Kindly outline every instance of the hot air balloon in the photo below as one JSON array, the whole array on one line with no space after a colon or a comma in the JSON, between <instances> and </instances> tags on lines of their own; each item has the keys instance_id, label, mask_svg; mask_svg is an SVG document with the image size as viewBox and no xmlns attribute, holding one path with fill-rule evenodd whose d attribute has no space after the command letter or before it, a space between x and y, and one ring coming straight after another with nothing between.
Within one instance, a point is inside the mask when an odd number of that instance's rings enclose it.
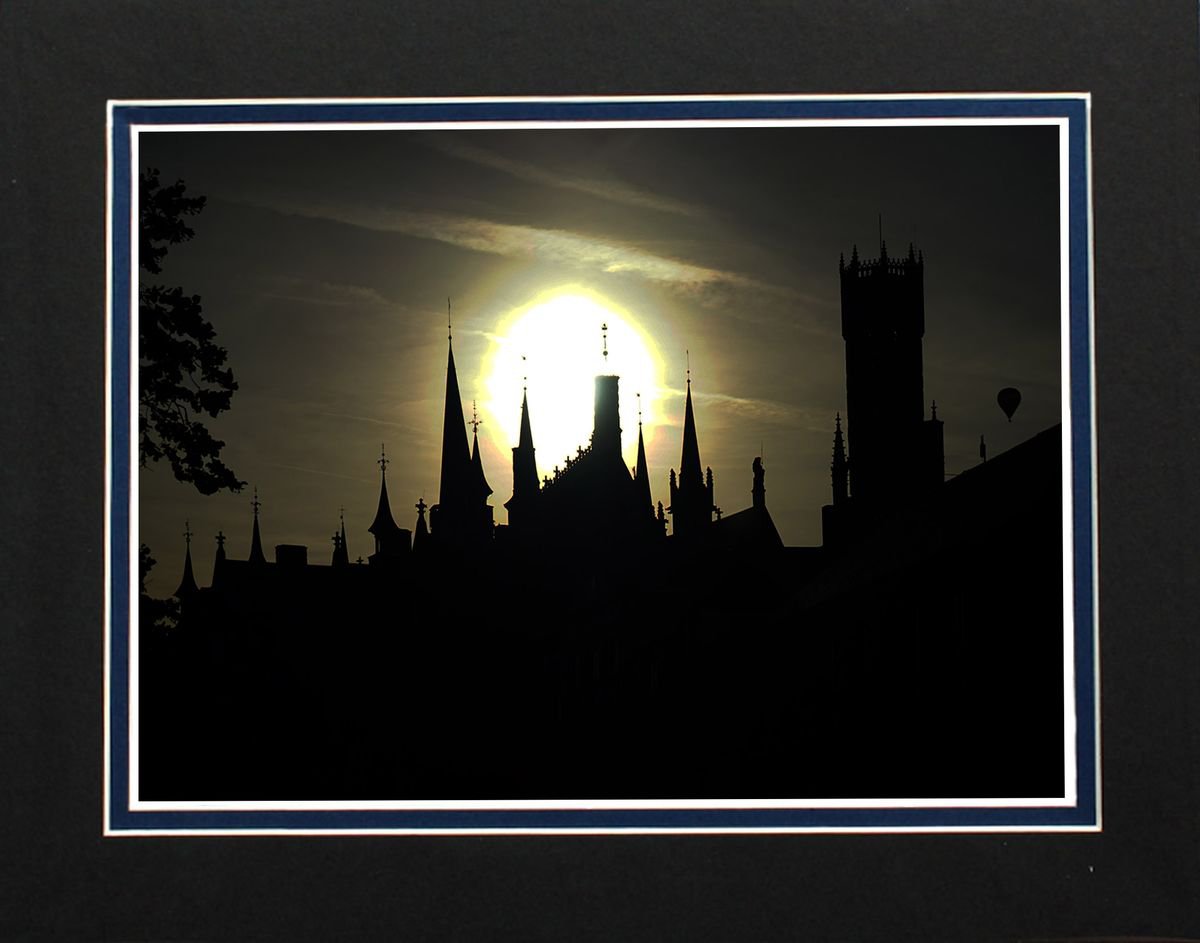
<instances>
[{"instance_id":1,"label":"hot air balloon","mask_svg":"<svg viewBox=\"0 0 1200 943\"><path fill-rule=\"evenodd\" d=\"M1010 422L1021 401L1021 392L1015 388L1008 387L999 391L997 395L997 402L1007 417Z\"/></svg>"}]
</instances>

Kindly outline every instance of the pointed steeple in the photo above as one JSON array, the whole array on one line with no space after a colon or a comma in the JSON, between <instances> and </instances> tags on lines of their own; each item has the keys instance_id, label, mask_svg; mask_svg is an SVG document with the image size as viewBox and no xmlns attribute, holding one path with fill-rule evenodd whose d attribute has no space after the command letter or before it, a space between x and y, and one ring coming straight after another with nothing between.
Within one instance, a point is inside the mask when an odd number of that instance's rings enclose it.
<instances>
[{"instance_id":1,"label":"pointed steeple","mask_svg":"<svg viewBox=\"0 0 1200 943\"><path fill-rule=\"evenodd\" d=\"M528 404L527 387L523 392L520 422L519 443L512 451L513 489L512 497L504 504L509 514L509 526L523 527L531 521L534 502L539 492L539 485Z\"/></svg>"},{"instance_id":2,"label":"pointed steeple","mask_svg":"<svg viewBox=\"0 0 1200 943\"><path fill-rule=\"evenodd\" d=\"M473 401L472 436L471 465L471 474L470 479L472 487L479 497L486 501L487 496L493 493L486 479L482 465L479 451L477 430L482 421L478 417L475 403Z\"/></svg>"},{"instance_id":3,"label":"pointed steeple","mask_svg":"<svg viewBox=\"0 0 1200 943\"><path fill-rule=\"evenodd\" d=\"M386 481L386 466L391 463L386 457L385 446L381 442L381 457L377 462L381 469L381 487L379 500L375 517L367 531L375 537L375 554L390 551L393 539L399 529L394 520L391 513Z\"/></svg>"},{"instance_id":4,"label":"pointed steeple","mask_svg":"<svg viewBox=\"0 0 1200 943\"><path fill-rule=\"evenodd\" d=\"M831 465L833 497L834 506L844 503L848 497L848 465L845 448L844 438L841 426L840 412L835 415L835 429L833 449L833 460Z\"/></svg>"},{"instance_id":5,"label":"pointed steeple","mask_svg":"<svg viewBox=\"0 0 1200 943\"><path fill-rule=\"evenodd\" d=\"M253 516L252 544L249 558L249 562L255 564L265 564L266 560L263 550L259 524L259 510L261 506L257 492L257 487L255 486L252 500Z\"/></svg>"},{"instance_id":6,"label":"pointed steeple","mask_svg":"<svg viewBox=\"0 0 1200 943\"><path fill-rule=\"evenodd\" d=\"M226 538L222 531L218 531L216 537L217 549L214 561L214 567L222 563L226 560L225 543Z\"/></svg>"},{"instance_id":7,"label":"pointed steeple","mask_svg":"<svg viewBox=\"0 0 1200 943\"><path fill-rule=\"evenodd\" d=\"M682 451L679 475L680 486L686 488L694 484L699 487L703 482L703 474L700 459L690 384L690 365L688 371Z\"/></svg>"},{"instance_id":8,"label":"pointed steeple","mask_svg":"<svg viewBox=\"0 0 1200 943\"><path fill-rule=\"evenodd\" d=\"M186 543L185 559L183 572L180 584L173 595L182 600L198 592L198 587L194 578L192 562L190 552L190 545L192 534L190 530L190 522L185 522L185 530L184 534Z\"/></svg>"},{"instance_id":9,"label":"pointed steeple","mask_svg":"<svg viewBox=\"0 0 1200 943\"><path fill-rule=\"evenodd\" d=\"M471 461L466 434L466 427L452 347L452 336L449 335L445 403L440 476L439 503L444 506L455 504L465 498L469 480L468 471Z\"/></svg>"},{"instance_id":10,"label":"pointed steeple","mask_svg":"<svg viewBox=\"0 0 1200 943\"><path fill-rule=\"evenodd\" d=\"M523 389L523 396L522 400L519 439L518 448L532 450L534 449L529 413L527 393L527 389Z\"/></svg>"},{"instance_id":11,"label":"pointed steeple","mask_svg":"<svg viewBox=\"0 0 1200 943\"><path fill-rule=\"evenodd\" d=\"M634 476L634 480L637 487L638 497L642 507L648 507L653 514L653 505L644 443L641 414L640 397L640 392L637 397L639 401L638 444L637 459Z\"/></svg>"}]
</instances>

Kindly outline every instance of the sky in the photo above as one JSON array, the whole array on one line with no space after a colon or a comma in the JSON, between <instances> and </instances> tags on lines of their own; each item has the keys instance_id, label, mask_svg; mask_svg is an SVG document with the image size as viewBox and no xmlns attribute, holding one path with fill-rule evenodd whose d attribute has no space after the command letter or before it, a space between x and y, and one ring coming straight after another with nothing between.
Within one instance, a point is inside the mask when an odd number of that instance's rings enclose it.
<instances>
[{"instance_id":1,"label":"sky","mask_svg":"<svg viewBox=\"0 0 1200 943\"><path fill-rule=\"evenodd\" d=\"M172 593L182 572L185 520L190 524L196 581L208 586L218 529L233 559L250 553L252 487L258 487L263 544L304 544L311 562L327 562L343 507L351 560L370 555L383 443L392 510L400 527L414 527L416 501L437 502L449 315L457 370L468 421L475 401L481 454L498 523L505 523L523 387L527 391L539 471L545 475L590 437L592 384L597 373L619 374L626 462L635 462L639 398L654 500L666 504L669 470L679 467L685 383L690 370L702 463L714 470L716 502L726 514L749 507L753 457L764 456L768 507L786 545L820 544L820 507L829 501L833 416L846 408L838 256L878 257L881 232L892 257L918 247L925 259L924 387L944 423L948 474L976 465L981 433L992 456L1061 421L1058 134L1049 126L925 127L809 127L484 130L162 131L141 134L139 163L207 198L190 241L170 247L161 274L142 279L198 295L239 386L229 411L207 421L245 490L206 496L175 480L164 462L138 472L140 536L158 562L146 584L152 596ZM1019 388L1023 401L1010 424L995 401L999 389Z\"/></svg>"}]
</instances>

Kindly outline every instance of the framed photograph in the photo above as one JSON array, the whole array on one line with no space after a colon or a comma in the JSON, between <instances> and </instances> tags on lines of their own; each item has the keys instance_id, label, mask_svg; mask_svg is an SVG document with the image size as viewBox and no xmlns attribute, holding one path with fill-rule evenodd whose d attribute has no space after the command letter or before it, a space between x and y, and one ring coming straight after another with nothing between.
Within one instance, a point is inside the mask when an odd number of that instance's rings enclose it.
<instances>
[{"instance_id":1,"label":"framed photograph","mask_svg":"<svg viewBox=\"0 0 1200 943\"><path fill-rule=\"evenodd\" d=\"M1099 827L1096 490L1089 111L1087 94L1028 94L109 102L105 834L1097 831Z\"/></svg>"}]
</instances>

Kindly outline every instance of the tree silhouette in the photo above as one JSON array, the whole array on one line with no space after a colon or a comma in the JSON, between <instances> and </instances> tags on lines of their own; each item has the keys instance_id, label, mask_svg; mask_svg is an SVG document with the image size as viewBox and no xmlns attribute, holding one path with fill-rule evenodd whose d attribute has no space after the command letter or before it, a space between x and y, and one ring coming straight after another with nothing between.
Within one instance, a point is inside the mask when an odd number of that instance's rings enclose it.
<instances>
[{"instance_id":1,"label":"tree silhouette","mask_svg":"<svg viewBox=\"0 0 1200 943\"><path fill-rule=\"evenodd\" d=\"M204 413L213 418L228 408L237 384L230 369L224 366L228 351L216 344L214 327L203 317L199 295L186 295L181 288L147 284L145 278L139 289L140 455L142 466L166 458L177 480L193 484L203 495L223 489L238 491L244 484L218 457L224 442L214 438L199 417ZM205 196L186 197L184 181L162 187L157 169L146 168L140 175L140 219L139 264L144 273L158 275L169 246L191 239L194 234L184 218L199 213L205 205Z\"/></svg>"}]
</instances>

